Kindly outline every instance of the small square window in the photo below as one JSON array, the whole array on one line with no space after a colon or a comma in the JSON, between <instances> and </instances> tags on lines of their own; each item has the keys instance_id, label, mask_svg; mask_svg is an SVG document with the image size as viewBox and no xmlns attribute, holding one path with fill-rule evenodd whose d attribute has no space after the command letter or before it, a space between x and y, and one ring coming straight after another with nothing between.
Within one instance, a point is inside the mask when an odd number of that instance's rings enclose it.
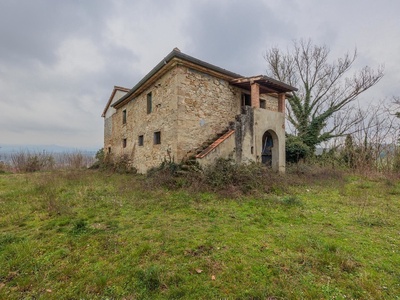
<instances>
[{"instance_id":1,"label":"small square window","mask_svg":"<svg viewBox=\"0 0 400 300\"><path fill-rule=\"evenodd\" d=\"M251 106L251 96L248 94L244 94L243 92L242 97L242 106Z\"/></svg>"},{"instance_id":2,"label":"small square window","mask_svg":"<svg viewBox=\"0 0 400 300\"><path fill-rule=\"evenodd\" d=\"M127 118L127 114L126 110L127 109L123 110L122 115L122 123L125 124L126 124Z\"/></svg>"},{"instance_id":3,"label":"small square window","mask_svg":"<svg viewBox=\"0 0 400 300\"><path fill-rule=\"evenodd\" d=\"M123 142L122 145L123 143L123 148L126 148L127 144L127 140L125 137L122 142Z\"/></svg>"},{"instance_id":4,"label":"small square window","mask_svg":"<svg viewBox=\"0 0 400 300\"><path fill-rule=\"evenodd\" d=\"M260 108L266 109L266 100L260 99Z\"/></svg>"},{"instance_id":5,"label":"small square window","mask_svg":"<svg viewBox=\"0 0 400 300\"><path fill-rule=\"evenodd\" d=\"M141 134L138 138L138 144L139 146L143 146L144 142L144 136L142 135Z\"/></svg>"},{"instance_id":6,"label":"small square window","mask_svg":"<svg viewBox=\"0 0 400 300\"><path fill-rule=\"evenodd\" d=\"M161 144L161 133L159 130L158 132L154 132L154 144Z\"/></svg>"},{"instance_id":7,"label":"small square window","mask_svg":"<svg viewBox=\"0 0 400 300\"><path fill-rule=\"evenodd\" d=\"M150 114L152 111L152 94L151 92L147 94L147 114Z\"/></svg>"}]
</instances>

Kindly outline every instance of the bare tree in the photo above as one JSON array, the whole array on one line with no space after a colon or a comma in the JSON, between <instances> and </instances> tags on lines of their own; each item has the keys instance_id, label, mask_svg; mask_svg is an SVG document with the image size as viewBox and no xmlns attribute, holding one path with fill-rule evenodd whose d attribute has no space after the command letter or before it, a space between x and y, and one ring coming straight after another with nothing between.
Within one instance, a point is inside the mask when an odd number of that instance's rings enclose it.
<instances>
[{"instance_id":1,"label":"bare tree","mask_svg":"<svg viewBox=\"0 0 400 300\"><path fill-rule=\"evenodd\" d=\"M342 156L349 167L365 171L374 170L379 171L390 170L393 166L397 152L397 134L398 128L396 123L397 119L383 103L376 106L370 106L363 108L359 107L355 113L361 120L351 128L351 133L347 135L345 141L342 137L335 139L339 149L341 149ZM339 140L341 140L341 146Z\"/></svg>"},{"instance_id":2,"label":"bare tree","mask_svg":"<svg viewBox=\"0 0 400 300\"><path fill-rule=\"evenodd\" d=\"M399 119L400 117L400 96L394 96L393 99L393 103L395 106L395 114Z\"/></svg>"},{"instance_id":3,"label":"bare tree","mask_svg":"<svg viewBox=\"0 0 400 300\"><path fill-rule=\"evenodd\" d=\"M265 59L267 63L267 71L268 75L298 88L297 92L292 92L292 97L288 98L287 104L288 119L295 129L298 137L313 150L319 144L335 137L344 135L353 125L361 120L356 115L342 109L349 108L350 104L362 93L377 83L383 77L383 68L379 67L376 71L366 66L351 77L346 77L357 57L356 49L353 54L347 54L333 62L328 61L330 50L325 46L313 45L311 41L300 40L293 43L293 47L285 53L277 48L272 48L265 53Z\"/></svg>"}]
</instances>

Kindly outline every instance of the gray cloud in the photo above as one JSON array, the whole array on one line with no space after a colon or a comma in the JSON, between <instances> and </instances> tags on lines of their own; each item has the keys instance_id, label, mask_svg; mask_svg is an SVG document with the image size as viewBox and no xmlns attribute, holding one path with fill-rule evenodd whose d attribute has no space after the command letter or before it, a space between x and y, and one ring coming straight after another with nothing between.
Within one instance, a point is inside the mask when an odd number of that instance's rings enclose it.
<instances>
[{"instance_id":1,"label":"gray cloud","mask_svg":"<svg viewBox=\"0 0 400 300\"><path fill-rule=\"evenodd\" d=\"M386 75L378 86L365 95L366 99L380 99L400 94L400 58L398 54L400 50L400 22L396 12L400 10L400 3L392 1L391 6L372 1L353 1L317 2L309 0L273 1L206 0L190 1L168 0L134 1L122 0L70 1L36 0L2 0L0 7L0 143L55 144L77 147L82 146L100 147L102 143L102 120L100 116L114 85L132 87L157 63L176 46L186 53L219 66L244 75L254 75L266 72L262 53L271 46L287 47L293 39L310 37L317 43L326 43L332 50L332 56L336 57L355 47L359 49L359 60L356 66L386 64Z\"/></svg>"},{"instance_id":2,"label":"gray cloud","mask_svg":"<svg viewBox=\"0 0 400 300\"><path fill-rule=\"evenodd\" d=\"M259 66L262 64L262 52L266 50L263 47L266 42L275 40L283 35L287 35L292 25L286 23L282 17L275 13L269 8L265 2L259 1L240 1L239 0L226 2L212 1L208 1L206 6L203 2L198 2L192 6L192 10L194 13L189 15L186 21L186 34L191 37L191 46L195 54L222 67L229 68L233 71L247 75L255 75L254 70L262 71L265 68Z\"/></svg>"},{"instance_id":3,"label":"gray cloud","mask_svg":"<svg viewBox=\"0 0 400 300\"><path fill-rule=\"evenodd\" d=\"M6 0L0 2L0 34L2 41L0 48L0 58L3 63L9 63L14 65L25 64L33 60L38 60L45 63L54 62L56 58L55 50L64 39L71 36L88 36L95 40L100 37L105 20L109 11L112 10L112 2L98 1L93 6L93 2L85 1L76 1L26 0L18 1Z\"/></svg>"}]
</instances>

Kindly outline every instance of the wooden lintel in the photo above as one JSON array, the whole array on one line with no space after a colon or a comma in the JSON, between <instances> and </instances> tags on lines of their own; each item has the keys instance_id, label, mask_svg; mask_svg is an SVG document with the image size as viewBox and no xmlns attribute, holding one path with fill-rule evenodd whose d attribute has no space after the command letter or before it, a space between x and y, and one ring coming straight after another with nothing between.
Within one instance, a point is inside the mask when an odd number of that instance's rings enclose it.
<instances>
[{"instance_id":1,"label":"wooden lintel","mask_svg":"<svg viewBox=\"0 0 400 300\"><path fill-rule=\"evenodd\" d=\"M232 85L233 84L236 84L249 83L258 81L262 79L264 77L260 75L260 76L249 77L243 78L238 78L231 80Z\"/></svg>"}]
</instances>

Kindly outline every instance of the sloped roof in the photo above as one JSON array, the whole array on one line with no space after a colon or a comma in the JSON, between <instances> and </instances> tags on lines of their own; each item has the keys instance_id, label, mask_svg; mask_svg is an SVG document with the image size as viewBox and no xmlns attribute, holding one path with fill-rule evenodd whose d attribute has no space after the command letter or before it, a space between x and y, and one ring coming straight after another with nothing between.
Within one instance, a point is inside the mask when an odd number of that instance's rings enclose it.
<instances>
[{"instance_id":1,"label":"sloped roof","mask_svg":"<svg viewBox=\"0 0 400 300\"><path fill-rule=\"evenodd\" d=\"M114 98L115 94L117 91L128 92L130 91L130 89L118 86L114 86L113 90L109 99L103 111L102 116L103 117L104 117L111 103L113 98Z\"/></svg>"},{"instance_id":2,"label":"sloped roof","mask_svg":"<svg viewBox=\"0 0 400 300\"><path fill-rule=\"evenodd\" d=\"M282 82L264 75L257 75L259 76L245 77L234 79L230 82L233 85L245 89L250 88L251 83L256 83L260 85L260 93L284 93L293 91L297 91L297 88L291 86Z\"/></svg>"},{"instance_id":3,"label":"sloped roof","mask_svg":"<svg viewBox=\"0 0 400 300\"><path fill-rule=\"evenodd\" d=\"M111 106L115 107L123 103L158 72L165 66L174 59L179 59L190 63L209 70L216 72L225 76L234 85L239 86L243 88L247 88L245 82L247 79L256 78L254 77L244 77L241 75L227 70L183 53L177 48L175 48L161 61L130 90L127 94L122 97ZM275 92L286 92L293 91L297 90L297 89L274 79L265 76L255 76L257 77L261 86L269 87L269 89Z\"/></svg>"}]
</instances>

